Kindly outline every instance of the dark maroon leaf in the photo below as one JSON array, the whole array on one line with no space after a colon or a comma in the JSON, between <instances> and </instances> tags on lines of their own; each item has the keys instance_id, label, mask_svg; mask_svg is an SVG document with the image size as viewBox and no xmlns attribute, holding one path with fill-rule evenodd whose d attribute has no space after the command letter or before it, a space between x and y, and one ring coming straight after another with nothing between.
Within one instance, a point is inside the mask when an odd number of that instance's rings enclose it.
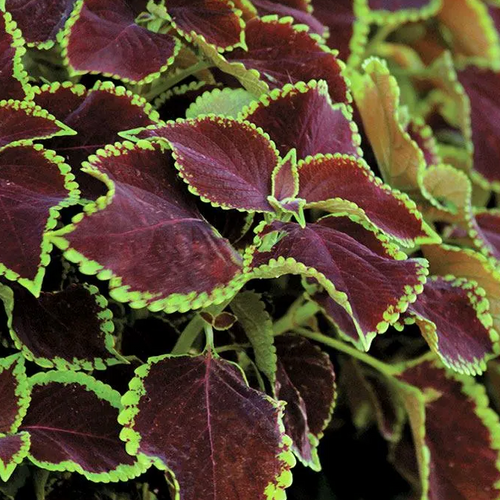
<instances>
[{"instance_id":1,"label":"dark maroon leaf","mask_svg":"<svg viewBox=\"0 0 500 500\"><path fill-rule=\"evenodd\" d=\"M110 146L97 157L93 157L86 170L105 181L111 190L105 205L98 202L87 208L87 217L78 216L73 224L54 234L53 239L56 244L66 250L65 255L69 260L79 263L84 273L97 274L102 279L110 279L111 296L122 302L131 302L134 307L150 307L155 310L182 311L202 306L207 302L224 297L228 285L240 271L241 259L236 252L201 216L192 200L182 188L182 183L178 178L170 155L158 144L143 143L134 147L130 142L116 147Z\"/></svg>"},{"instance_id":2,"label":"dark maroon leaf","mask_svg":"<svg viewBox=\"0 0 500 500\"><path fill-rule=\"evenodd\" d=\"M323 36L327 28L311 13L310 2L306 0L252 0L252 4L256 7L258 14L262 17L266 15L275 14L281 17L291 16L299 24L303 24L309 26L311 32Z\"/></svg>"},{"instance_id":3,"label":"dark maroon leaf","mask_svg":"<svg viewBox=\"0 0 500 500\"><path fill-rule=\"evenodd\" d=\"M408 411L419 458L419 465L423 488L423 495L432 500L466 499L485 500L493 500L499 496L497 487L500 476L497 466L499 458L499 447L497 438L500 428L498 417L488 406L488 401L483 387L478 384L470 377L452 375L429 361L423 361L403 371L400 377L401 381L418 389L417 393L403 388L404 397Z\"/></svg>"},{"instance_id":4,"label":"dark maroon leaf","mask_svg":"<svg viewBox=\"0 0 500 500\"><path fill-rule=\"evenodd\" d=\"M368 5L371 10L380 10L384 11L393 12L403 11L409 9L422 9L438 3L440 3L435 0L367 0Z\"/></svg>"},{"instance_id":5,"label":"dark maroon leaf","mask_svg":"<svg viewBox=\"0 0 500 500\"><path fill-rule=\"evenodd\" d=\"M489 211L483 211L476 213L473 221L475 230L473 236L478 239L474 242L482 247L488 254L500 260L500 213L494 210Z\"/></svg>"},{"instance_id":6,"label":"dark maroon leaf","mask_svg":"<svg viewBox=\"0 0 500 500\"><path fill-rule=\"evenodd\" d=\"M63 164L60 157L56 157L52 151L45 150L39 145L27 145L6 148L0 151L0 234L4 235L0 249L0 274L4 274L9 280L17 280L36 294L39 292L45 268L48 263L51 246L47 242L45 231L55 226L60 208L76 203L78 192L67 165Z\"/></svg>"},{"instance_id":7,"label":"dark maroon leaf","mask_svg":"<svg viewBox=\"0 0 500 500\"><path fill-rule=\"evenodd\" d=\"M0 435L0 478L4 481L8 481L12 473L18 464L27 456L30 444L29 434L23 432L15 435L5 436Z\"/></svg>"},{"instance_id":8,"label":"dark maroon leaf","mask_svg":"<svg viewBox=\"0 0 500 500\"><path fill-rule=\"evenodd\" d=\"M44 110L28 101L12 101L0 101L0 148L10 144L14 145L23 141L48 138L60 135L74 135L76 132L65 126Z\"/></svg>"},{"instance_id":9,"label":"dark maroon leaf","mask_svg":"<svg viewBox=\"0 0 500 500\"><path fill-rule=\"evenodd\" d=\"M69 17L76 0L5 0L5 8L12 16L21 30L27 43L36 45L52 43L56 40L56 36L63 28L66 21Z\"/></svg>"},{"instance_id":10,"label":"dark maroon leaf","mask_svg":"<svg viewBox=\"0 0 500 500\"><path fill-rule=\"evenodd\" d=\"M4 434L16 432L26 411L29 401L29 393L24 364L24 360L21 355L17 354L9 357L0 359L0 399L1 403L0 420L0 433Z\"/></svg>"},{"instance_id":11,"label":"dark maroon leaf","mask_svg":"<svg viewBox=\"0 0 500 500\"><path fill-rule=\"evenodd\" d=\"M391 189L375 176L366 163L361 159L344 155L318 155L303 162L299 162L299 196L307 201L307 206L318 207L331 211L344 211L345 207L338 199L346 200L355 203L372 223L389 235L400 240L403 244L412 245L416 241L428 242L440 240L434 232L424 221L414 202L406 195Z\"/></svg>"},{"instance_id":12,"label":"dark maroon leaf","mask_svg":"<svg viewBox=\"0 0 500 500\"><path fill-rule=\"evenodd\" d=\"M304 159L308 156L320 153L342 153L361 156L360 141L356 126L348 109L344 104L337 104L333 105L329 96L326 82L322 80L318 82L312 81L307 84L300 82L294 85L287 85L282 89L277 89L270 94L263 96L261 100L243 111L241 117L255 124L267 132L275 143L282 156L286 155L290 149L295 148L299 159Z\"/></svg>"},{"instance_id":13,"label":"dark maroon leaf","mask_svg":"<svg viewBox=\"0 0 500 500\"><path fill-rule=\"evenodd\" d=\"M25 51L23 40L16 29L16 25L12 20L10 14L6 13L0 12L0 99L17 99L22 100L27 96L23 85L27 85L28 79L27 74L22 65L22 57Z\"/></svg>"},{"instance_id":14,"label":"dark maroon leaf","mask_svg":"<svg viewBox=\"0 0 500 500\"><path fill-rule=\"evenodd\" d=\"M238 366L207 353L201 356L161 357L151 358L148 364L136 370L137 376L131 383L131 391L123 397L125 408L119 420L125 425L121 438L128 440L127 451L153 458L157 467L171 471L175 478L176 495L185 500L244 498L261 499L272 498L289 485L291 476L289 470L294 461L288 449L288 441L284 437L280 407L265 394L248 387Z\"/></svg>"},{"instance_id":15,"label":"dark maroon leaf","mask_svg":"<svg viewBox=\"0 0 500 500\"><path fill-rule=\"evenodd\" d=\"M29 432L31 440L30 459L40 467L52 470L62 471L66 470L78 472L95 481L114 481L131 479L144 471L148 465L145 461L138 462L125 451L125 445L119 440L120 426L117 421L120 405L120 394L108 386L83 373L50 371L45 373L39 373L31 378L32 393L30 406L20 429Z\"/></svg>"},{"instance_id":16,"label":"dark maroon leaf","mask_svg":"<svg viewBox=\"0 0 500 500\"><path fill-rule=\"evenodd\" d=\"M275 342L278 359L278 370L276 376L275 392L277 398L287 402L284 417L285 429L288 435L292 438L294 450L303 461L316 469L320 467L314 448L320 440L332 414L335 401L335 375L333 366L328 356L306 339L298 336L284 335L276 337Z\"/></svg>"},{"instance_id":17,"label":"dark maroon leaf","mask_svg":"<svg viewBox=\"0 0 500 500\"><path fill-rule=\"evenodd\" d=\"M500 134L500 105L498 89L500 82L500 74L490 70L482 70L472 65L458 73L459 79L470 99L471 113L472 139L474 148L473 171L483 182L500 189L500 171L497 166L500 159L500 144L497 139Z\"/></svg>"},{"instance_id":18,"label":"dark maroon leaf","mask_svg":"<svg viewBox=\"0 0 500 500\"><path fill-rule=\"evenodd\" d=\"M250 123L237 121L229 118L208 116L199 119L171 122L164 126L147 129L138 133L140 137L159 137L167 140L172 148L176 163L182 177L190 186L195 193L216 205L226 208L234 208L251 211L272 212L273 208L268 201L268 197L271 193L271 174L279 162L278 152L267 136Z\"/></svg>"},{"instance_id":19,"label":"dark maroon leaf","mask_svg":"<svg viewBox=\"0 0 500 500\"><path fill-rule=\"evenodd\" d=\"M163 18L169 19L177 30L190 40L192 33L202 37L206 42L220 49L228 49L236 45L240 45L243 40L243 33L244 23L234 10L232 2L225 0L169 0L165 6L155 6L152 11Z\"/></svg>"},{"instance_id":20,"label":"dark maroon leaf","mask_svg":"<svg viewBox=\"0 0 500 500\"><path fill-rule=\"evenodd\" d=\"M107 365L119 363L112 334L114 328L111 311L106 308L107 300L99 294L97 288L89 285L74 284L60 292L42 292L38 299L24 288L16 284L12 284L12 300L10 304L4 300L9 318L11 333L17 345L27 358L46 368L73 369L105 369ZM2 296L0 284L0 298Z\"/></svg>"},{"instance_id":21,"label":"dark maroon leaf","mask_svg":"<svg viewBox=\"0 0 500 500\"><path fill-rule=\"evenodd\" d=\"M422 292L415 303L410 305L408 310L405 314L407 323L416 321L430 346L448 367L461 373L474 374L480 373L486 369L486 361L498 351L498 335L492 328L493 321L489 311L489 307L484 290L480 288L473 282L462 279L448 279L436 277L426 282Z\"/></svg>"},{"instance_id":22,"label":"dark maroon leaf","mask_svg":"<svg viewBox=\"0 0 500 500\"><path fill-rule=\"evenodd\" d=\"M265 247L257 250L247 256L249 269L263 277L272 277L287 273L301 274L316 279L339 304L348 311L361 338L360 345L367 350L377 332L383 332L398 319L399 315L422 289L426 273L426 261L419 259L400 260L406 257L373 231L344 217L330 217L322 218L318 223L301 228L298 224L275 222L264 227L259 236ZM265 249L267 241L272 242L273 232L278 234L278 240L270 250Z\"/></svg>"},{"instance_id":23,"label":"dark maroon leaf","mask_svg":"<svg viewBox=\"0 0 500 500\"><path fill-rule=\"evenodd\" d=\"M328 84L330 95L334 103L341 102L346 103L350 101L346 82L342 74L342 66L333 53L305 31L294 28L289 18L279 19L272 17L268 17L263 20L255 17L247 23L245 34L248 50L238 48L224 55L226 59L211 53L214 62L223 70L239 78L244 86L255 93L259 94L268 89L282 88L287 83L295 84L299 81L307 82L313 79L324 79ZM255 71L259 72L259 81L255 80Z\"/></svg>"},{"instance_id":24,"label":"dark maroon leaf","mask_svg":"<svg viewBox=\"0 0 500 500\"><path fill-rule=\"evenodd\" d=\"M110 82L98 82L93 89L88 91L81 85L73 85L69 83L47 85L35 90L35 102L55 116L78 133L76 136L64 140L55 139L50 142L50 146L64 156L75 172L80 185L84 188L93 180L88 177L79 172L81 162L98 149L113 143L119 139L118 132L128 128L147 126L157 122L158 116L144 100L127 91L122 87L114 87ZM91 187L100 186L95 180Z\"/></svg>"},{"instance_id":25,"label":"dark maroon leaf","mask_svg":"<svg viewBox=\"0 0 500 500\"><path fill-rule=\"evenodd\" d=\"M68 60L71 67L79 73L98 72L134 82L145 82L154 79L172 63L180 48L180 42L169 34L158 34L136 24L135 17L141 9L133 8L139 3L146 7L147 1L133 2L127 0L85 0L77 5L69 24L64 42Z\"/></svg>"}]
</instances>

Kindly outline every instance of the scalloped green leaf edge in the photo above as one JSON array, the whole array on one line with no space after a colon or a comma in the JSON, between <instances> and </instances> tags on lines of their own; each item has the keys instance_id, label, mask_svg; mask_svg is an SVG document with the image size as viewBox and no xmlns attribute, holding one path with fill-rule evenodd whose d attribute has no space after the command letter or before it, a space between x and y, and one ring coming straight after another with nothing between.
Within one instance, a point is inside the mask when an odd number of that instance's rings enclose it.
<instances>
[{"instance_id":1,"label":"scalloped green leaf edge","mask_svg":"<svg viewBox=\"0 0 500 500\"><path fill-rule=\"evenodd\" d=\"M428 261L420 258L415 259L421 266L418 272L419 285L415 287L407 286L405 295L400 298L396 307L390 306L383 314L383 321L377 325L376 331L364 334L360 326L354 317L346 294L337 290L334 284L314 268L308 267L292 258L284 258L272 259L266 264L254 269L249 269L254 253L267 243L259 236L262 230L268 223L263 220L255 229L255 235L253 245L248 248L244 255L244 272L249 279L255 278L264 279L276 278L285 274L299 275L315 279L327 292L331 298L347 311L356 328L360 341L356 342L350 337L343 334L339 331L345 339L352 343L359 349L363 351L368 351L372 342L378 334L384 334L389 327L397 322L401 313L405 312L410 304L416 301L418 296L422 291L428 275ZM403 252L384 235L377 230L365 220L350 214L335 214L326 217L346 216L369 231L373 232L389 253L396 260L407 260L407 255Z\"/></svg>"},{"instance_id":2,"label":"scalloped green leaf edge","mask_svg":"<svg viewBox=\"0 0 500 500\"><path fill-rule=\"evenodd\" d=\"M0 460L0 479L7 482L12 474L16 468L23 460L28 454L30 446L30 436L28 432L23 431L16 435L20 436L22 444L18 452L13 455L11 461L5 464L1 458ZM0 439L7 436L0 434Z\"/></svg>"},{"instance_id":3,"label":"scalloped green leaf edge","mask_svg":"<svg viewBox=\"0 0 500 500\"><path fill-rule=\"evenodd\" d=\"M166 472L170 475L175 491L175 500L181 500L180 487L173 472L158 458L151 458L139 451L141 438L140 433L133 428L135 422L134 418L139 412L137 406L140 400L146 393L143 381L147 376L152 364L157 363L165 359L179 357L197 357L195 356L166 354L149 358L147 363L142 365L135 370L135 376L129 383L129 391L124 394L121 399L123 409L119 415L118 420L123 427L120 437L125 443L127 451L130 455L140 457L144 460L149 460L158 469ZM284 490L292 484L292 475L290 470L285 470L276 478L277 484L270 483L264 491L265 500L286 500L286 494ZM292 444L290 438L286 435L282 419L278 419L282 438L281 447L282 451L275 457L292 468L296 462L294 454L290 449ZM261 394L276 408L283 412L281 405L264 393ZM244 381L248 384L245 374L238 364L225 360L236 368L241 374Z\"/></svg>"},{"instance_id":4,"label":"scalloped green leaf edge","mask_svg":"<svg viewBox=\"0 0 500 500\"><path fill-rule=\"evenodd\" d=\"M67 370L105 370L107 367L128 362L115 350L115 340L113 336L114 327L112 311L107 308L108 302L106 298L100 294L98 289L95 285L83 284L83 285L93 297L100 310L97 316L101 321L101 330L104 334L104 343L106 350L115 358L95 358L91 361L84 359L75 359L71 362L59 357L49 358L36 357L29 348L24 345L16 333L13 328L14 294L10 288L0 283L0 299L3 303L7 316L7 325L12 339L17 349L19 349L28 361L32 361L43 368L51 368L62 371Z\"/></svg>"},{"instance_id":5,"label":"scalloped green leaf edge","mask_svg":"<svg viewBox=\"0 0 500 500\"><path fill-rule=\"evenodd\" d=\"M115 186L112 180L105 174L96 169L90 162L103 158L120 155L122 150L132 150L136 148L147 150L153 150L151 142L142 140L136 143L127 141L110 145L98 150L96 155L89 156L88 161L83 163L82 171L102 181L108 187L108 193L83 207L85 211L74 216L70 224L49 234L50 241L64 252L64 257L69 261L77 264L81 272L86 275L96 275L99 280L109 281L109 294L116 301L129 304L131 308L138 309L146 307L153 312L164 311L168 313L179 312L186 312L190 310L205 307L211 304L219 304L235 295L246 281L244 274L236 275L226 287L214 289L210 295L206 293L198 294L194 292L185 295L179 294L172 294L168 298L154 301L155 295L147 292L143 293L136 291L129 292L129 286L123 284L122 277L117 276L110 270L105 268L98 262L88 259L82 254L71 248L69 242L64 236L73 231L78 223L86 217L103 210L112 203L115 192Z\"/></svg>"},{"instance_id":6,"label":"scalloped green leaf edge","mask_svg":"<svg viewBox=\"0 0 500 500\"><path fill-rule=\"evenodd\" d=\"M80 385L86 390L95 394L99 399L107 401L110 405L118 410L122 410L121 400L121 396L118 392L102 382L83 372L61 371L50 371L36 374L29 379L29 383L31 388L37 385L46 385L52 383L70 384L74 383ZM84 476L91 481L96 482L111 482L126 481L135 478L147 470L152 463L142 457L137 457L137 463L131 466L122 464L112 471L101 473L93 473L85 471L80 465L72 461L64 461L57 464L38 460L28 453L28 458L37 466L50 471L63 471L76 472Z\"/></svg>"},{"instance_id":7,"label":"scalloped green leaf edge","mask_svg":"<svg viewBox=\"0 0 500 500\"><path fill-rule=\"evenodd\" d=\"M37 297L39 296L46 268L50 261L50 254L52 250L52 245L48 237L48 232L55 228L61 209L77 204L80 198L80 192L74 176L71 172L71 168L65 163L63 158L57 155L54 151L46 149L41 144L25 144L32 146L35 150L44 151L44 156L57 167L64 178L64 185L68 192L68 196L57 205L49 209L49 216L47 220L41 243L41 249L39 269L34 279L30 280L21 276L8 268L0 262L0 276L5 276L8 280L17 282L26 288ZM16 147L9 145L5 147Z\"/></svg>"},{"instance_id":8,"label":"scalloped green leaf edge","mask_svg":"<svg viewBox=\"0 0 500 500\"><path fill-rule=\"evenodd\" d=\"M428 5L421 8L413 8L407 9L405 8L396 12L381 10L371 10L369 7L368 0L358 0L359 4L366 9L371 22L378 24L401 24L407 22L414 22L427 19L438 12L442 4L442 0L430 0Z\"/></svg>"}]
</instances>

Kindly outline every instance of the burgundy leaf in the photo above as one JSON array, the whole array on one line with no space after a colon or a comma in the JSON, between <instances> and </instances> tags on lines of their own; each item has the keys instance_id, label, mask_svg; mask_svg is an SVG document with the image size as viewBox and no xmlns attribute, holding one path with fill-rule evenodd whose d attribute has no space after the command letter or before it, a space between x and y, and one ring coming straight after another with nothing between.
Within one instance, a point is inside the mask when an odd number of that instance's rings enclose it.
<instances>
[{"instance_id":1,"label":"burgundy leaf","mask_svg":"<svg viewBox=\"0 0 500 500\"><path fill-rule=\"evenodd\" d=\"M68 83L47 85L35 90L35 102L49 111L59 119L78 133L76 136L64 140L55 139L50 142L50 146L64 156L75 171L79 184L84 188L89 187L90 191L100 184L96 181L90 186L91 179L79 171L81 162L98 149L119 140L118 132L131 127L139 127L151 125L158 120L158 116L144 100L127 91L122 87L115 87L109 82L98 82L92 90L87 90L81 85L75 85Z\"/></svg>"},{"instance_id":2,"label":"burgundy leaf","mask_svg":"<svg viewBox=\"0 0 500 500\"><path fill-rule=\"evenodd\" d=\"M486 253L500 260L500 212L493 210L485 211L487 210L476 213L473 221L474 227L474 231L473 236L478 239L474 242L487 252Z\"/></svg>"},{"instance_id":3,"label":"burgundy leaf","mask_svg":"<svg viewBox=\"0 0 500 500\"><path fill-rule=\"evenodd\" d=\"M225 54L225 58L210 51L198 40L198 42L222 70L239 78L244 86L258 95L269 89L281 88L288 83L294 84L300 81L308 82L313 79L324 79L328 84L330 95L334 103L341 102L346 103L350 101L346 82L342 74L342 65L333 53L305 31L295 28L289 18L279 19L273 16L264 19L254 18L247 23L245 34L248 50L238 48Z\"/></svg>"},{"instance_id":4,"label":"burgundy leaf","mask_svg":"<svg viewBox=\"0 0 500 500\"><path fill-rule=\"evenodd\" d=\"M131 303L135 307L185 311L224 296L228 285L240 271L241 259L234 249L201 217L192 199L182 189L182 183L177 177L170 154L164 152L159 144L143 143L134 147L130 142L116 147L108 146L107 150L92 158L86 170L106 182L110 190L105 203L98 201L87 208L85 217L77 216L73 224L54 234L53 239L58 246L66 250L65 255L69 260L79 263L83 273L97 274L100 279L110 279L111 295L117 300Z\"/></svg>"},{"instance_id":5,"label":"burgundy leaf","mask_svg":"<svg viewBox=\"0 0 500 500\"><path fill-rule=\"evenodd\" d=\"M243 32L244 22L235 11L232 2L226 0L169 0L164 7L154 5L153 10L159 17L169 19L178 31L190 40L190 35L195 34L204 38L207 43L213 45L219 49L227 49L241 44L244 38Z\"/></svg>"},{"instance_id":6,"label":"burgundy leaf","mask_svg":"<svg viewBox=\"0 0 500 500\"><path fill-rule=\"evenodd\" d=\"M5 0L5 8L12 16L21 30L24 38L28 44L50 46L56 40L56 36L63 28L66 21L69 17L76 0Z\"/></svg>"},{"instance_id":7,"label":"burgundy leaf","mask_svg":"<svg viewBox=\"0 0 500 500\"><path fill-rule=\"evenodd\" d=\"M294 150L292 154L287 156L282 162L281 164L276 167L272 174L272 189L273 195L276 200L281 201L296 197L299 189L299 183L298 173Z\"/></svg>"},{"instance_id":8,"label":"burgundy leaf","mask_svg":"<svg viewBox=\"0 0 500 500\"><path fill-rule=\"evenodd\" d=\"M44 139L60 135L74 135L76 132L70 129L58 121L46 111L28 101L10 101L0 101L0 148L10 144L12 145L36 139Z\"/></svg>"},{"instance_id":9,"label":"burgundy leaf","mask_svg":"<svg viewBox=\"0 0 500 500\"><path fill-rule=\"evenodd\" d=\"M135 17L142 9L133 7L140 2L145 10L147 1L133 2L129 0L85 0L77 5L71 17L64 41L66 53L70 66L79 73L98 72L133 82L148 82L155 78L171 64L180 49L180 42L169 34L158 34L136 24Z\"/></svg>"},{"instance_id":10,"label":"burgundy leaf","mask_svg":"<svg viewBox=\"0 0 500 500\"><path fill-rule=\"evenodd\" d=\"M164 126L147 129L139 133L139 137L159 137L167 140L172 148L176 163L183 179L188 183L195 193L216 205L226 208L234 208L251 211L272 212L273 210L267 199L271 192L271 174L279 162L278 152L267 136L261 130L249 123L221 117L208 116L200 119L171 122Z\"/></svg>"},{"instance_id":11,"label":"burgundy leaf","mask_svg":"<svg viewBox=\"0 0 500 500\"><path fill-rule=\"evenodd\" d=\"M24 88L28 81L27 73L24 70L22 64L22 57L25 53L24 42L19 33L16 29L16 25L13 21L9 13L0 12L0 99L16 99L23 100L26 95Z\"/></svg>"},{"instance_id":12,"label":"burgundy leaf","mask_svg":"<svg viewBox=\"0 0 500 500\"><path fill-rule=\"evenodd\" d=\"M491 185L496 189L500 189L500 172L497 165L500 160L500 144L497 139L500 134L500 103L498 89L500 82L500 74L491 70L482 70L472 65L458 73L459 79L469 97L471 109L472 140L474 148L473 171L483 184Z\"/></svg>"},{"instance_id":13,"label":"burgundy leaf","mask_svg":"<svg viewBox=\"0 0 500 500\"><path fill-rule=\"evenodd\" d=\"M263 17L267 15L275 14L282 17L292 16L297 23L309 26L311 32L322 36L326 33L326 28L311 12L310 2L306 0L252 0L252 3L257 9L259 16Z\"/></svg>"},{"instance_id":14,"label":"burgundy leaf","mask_svg":"<svg viewBox=\"0 0 500 500\"><path fill-rule=\"evenodd\" d=\"M292 438L294 450L303 461L315 468L319 468L319 462L315 454L314 447L322 436L332 414L335 401L335 375L333 366L328 355L312 344L306 339L298 336L284 335L276 337L275 342L278 359L278 369L275 388L276 397L287 402L284 417L285 429L288 435Z\"/></svg>"},{"instance_id":15,"label":"burgundy leaf","mask_svg":"<svg viewBox=\"0 0 500 500\"><path fill-rule=\"evenodd\" d=\"M261 499L273 498L290 483L290 467L294 462L288 450L288 440L284 439L280 407L265 394L248 387L238 366L207 353L201 356L161 357L151 358L148 364L136 370L137 375L130 385L132 390L123 397L125 408L119 419L125 426L121 437L127 441L128 452L154 458L158 468L170 470L175 477L176 495L184 500L244 498Z\"/></svg>"},{"instance_id":16,"label":"burgundy leaf","mask_svg":"<svg viewBox=\"0 0 500 500\"><path fill-rule=\"evenodd\" d=\"M368 7L374 11L376 10L392 12L396 12L408 10L420 10L435 6L440 7L440 0L367 0ZM437 11L437 8L433 9Z\"/></svg>"},{"instance_id":17,"label":"burgundy leaf","mask_svg":"<svg viewBox=\"0 0 500 500\"><path fill-rule=\"evenodd\" d=\"M0 359L0 399L1 403L0 420L0 433L4 434L16 432L26 411L30 399L24 363L24 359L19 354Z\"/></svg>"},{"instance_id":18,"label":"burgundy leaf","mask_svg":"<svg viewBox=\"0 0 500 500\"><path fill-rule=\"evenodd\" d=\"M497 439L500 428L498 417L488 406L488 400L483 388L470 377L452 375L429 361L423 361L407 369L400 375L400 379L407 384L419 389L419 393L403 389L418 454L420 471L424 488L423 495L431 500L465 499L492 500L498 497L498 484L500 473L497 467L499 456L499 447Z\"/></svg>"},{"instance_id":19,"label":"burgundy leaf","mask_svg":"<svg viewBox=\"0 0 500 500\"><path fill-rule=\"evenodd\" d=\"M361 339L360 345L367 350L377 332L383 332L393 323L422 290L426 272L426 261L419 259L402 260L405 256L373 231L344 217L328 216L315 223L302 228L297 224L276 222L264 227L259 236L265 247L247 255L249 269L261 277L272 277L287 273L301 274L316 279L327 290L331 297L350 313ZM277 241L270 250L265 249L267 241L272 242L273 232L278 234Z\"/></svg>"},{"instance_id":20,"label":"burgundy leaf","mask_svg":"<svg viewBox=\"0 0 500 500\"><path fill-rule=\"evenodd\" d=\"M31 440L30 459L39 467L59 471L76 471L95 481L114 481L130 479L145 471L148 464L144 462L138 462L126 452L124 444L119 439L120 428L117 419L120 408L120 394L108 386L83 373L51 371L37 374L30 379L32 390L31 402L21 428L29 433Z\"/></svg>"},{"instance_id":21,"label":"burgundy leaf","mask_svg":"<svg viewBox=\"0 0 500 500\"><path fill-rule=\"evenodd\" d=\"M107 365L119 364L112 334L114 328L111 311L106 308L107 302L103 296L99 295L96 287L87 285L74 284L60 292L42 292L38 299L24 288L16 284L11 284L12 292L8 294L10 300L5 301L0 284L0 296L4 301L9 318L11 334L17 345L27 358L46 368L73 369L105 369Z\"/></svg>"},{"instance_id":22,"label":"burgundy leaf","mask_svg":"<svg viewBox=\"0 0 500 500\"><path fill-rule=\"evenodd\" d=\"M0 234L6 235L0 248L0 274L4 274L9 280L17 280L38 295L49 256L51 246L47 243L45 232L55 226L61 208L75 203L79 194L67 165L63 164L60 157L56 157L52 151L45 150L39 145L26 145L0 149Z\"/></svg>"},{"instance_id":23,"label":"burgundy leaf","mask_svg":"<svg viewBox=\"0 0 500 500\"><path fill-rule=\"evenodd\" d=\"M338 198L355 203L369 220L387 234L399 240L406 245L412 245L417 241L426 242L439 241L439 237L434 232L424 221L414 202L406 195L393 190L376 177L365 162L361 159L344 155L318 155L303 162L299 162L299 197L305 199L310 207L319 207L333 212L346 210Z\"/></svg>"},{"instance_id":24,"label":"burgundy leaf","mask_svg":"<svg viewBox=\"0 0 500 500\"><path fill-rule=\"evenodd\" d=\"M425 284L424 289L415 303L410 305L406 315L406 323L416 321L429 345L440 357L447 366L456 371L473 375L480 373L486 369L486 361L499 351L498 340L498 335L492 328L493 321L489 312L489 307L484 290L478 287L476 283L464 279L444 278L434 277Z\"/></svg>"},{"instance_id":25,"label":"burgundy leaf","mask_svg":"<svg viewBox=\"0 0 500 500\"><path fill-rule=\"evenodd\" d=\"M30 438L28 433L23 432L15 435L5 436L0 435L0 479L7 482L18 464L27 456L30 445Z\"/></svg>"},{"instance_id":26,"label":"burgundy leaf","mask_svg":"<svg viewBox=\"0 0 500 500\"><path fill-rule=\"evenodd\" d=\"M246 108L240 116L246 120L255 124L267 132L275 143L282 156L286 155L290 149L295 148L299 159L303 159L310 155L315 155L319 153L342 153L360 156L362 152L360 148L360 139L349 109L342 103L333 105L329 96L326 82L322 80L318 82L312 81L307 84L300 82L294 85L287 85L282 89L276 89L268 95L263 96L260 101Z\"/></svg>"}]
</instances>

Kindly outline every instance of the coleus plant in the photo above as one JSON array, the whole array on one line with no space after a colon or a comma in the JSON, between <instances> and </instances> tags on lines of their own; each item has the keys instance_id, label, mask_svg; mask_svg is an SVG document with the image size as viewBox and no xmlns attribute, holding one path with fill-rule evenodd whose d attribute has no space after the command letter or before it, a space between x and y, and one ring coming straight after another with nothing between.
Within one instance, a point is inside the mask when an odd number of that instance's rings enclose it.
<instances>
[{"instance_id":1,"label":"coleus plant","mask_svg":"<svg viewBox=\"0 0 500 500\"><path fill-rule=\"evenodd\" d=\"M68 0L29 2L2 0L0 4L0 271L0 496L7 498L35 498L211 499L357 498L500 499L500 363L500 284L499 139L500 3L494 0L232 0ZM346 482L345 475L365 459L375 481ZM317 484L304 470L315 470Z\"/></svg>"}]
</instances>

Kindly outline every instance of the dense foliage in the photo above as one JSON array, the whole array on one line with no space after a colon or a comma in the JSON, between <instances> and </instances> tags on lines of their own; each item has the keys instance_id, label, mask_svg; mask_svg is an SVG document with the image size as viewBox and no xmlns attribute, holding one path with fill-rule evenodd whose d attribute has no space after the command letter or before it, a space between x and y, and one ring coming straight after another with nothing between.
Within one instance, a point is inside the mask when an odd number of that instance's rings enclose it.
<instances>
[{"instance_id":1,"label":"dense foliage","mask_svg":"<svg viewBox=\"0 0 500 500\"><path fill-rule=\"evenodd\" d=\"M148 0L0 0L0 345L0 497L12 499L179 500L388 499L491 500L500 498L500 328L500 4L498 0Z\"/></svg>"}]
</instances>

